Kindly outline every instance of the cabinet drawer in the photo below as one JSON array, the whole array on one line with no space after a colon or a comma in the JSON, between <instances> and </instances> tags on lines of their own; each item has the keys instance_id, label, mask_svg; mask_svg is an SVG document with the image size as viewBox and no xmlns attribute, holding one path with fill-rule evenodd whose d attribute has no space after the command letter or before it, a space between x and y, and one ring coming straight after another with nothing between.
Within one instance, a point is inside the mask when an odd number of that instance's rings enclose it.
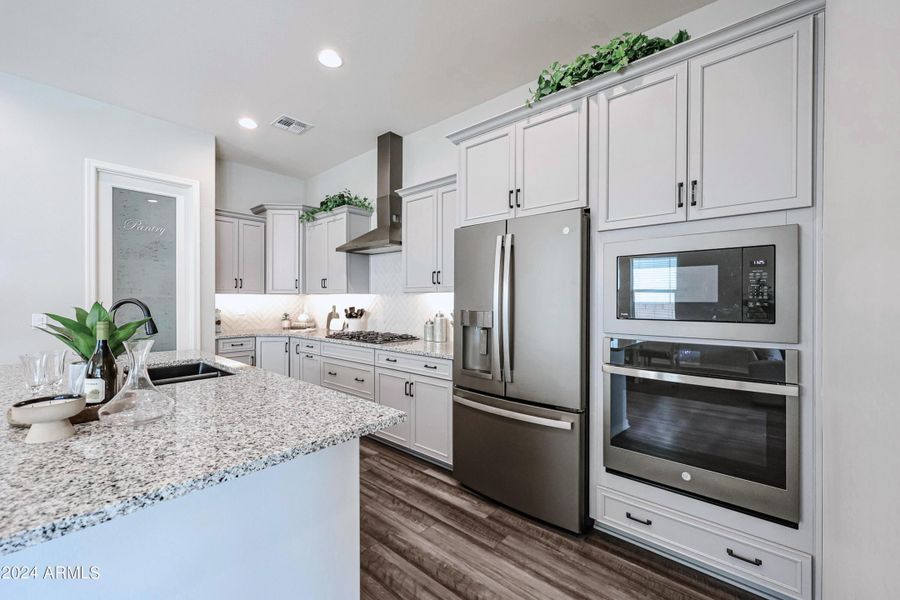
<instances>
[{"instance_id":1,"label":"cabinet drawer","mask_svg":"<svg viewBox=\"0 0 900 600\"><path fill-rule=\"evenodd\" d=\"M442 379L452 379L452 361L402 353L376 350L375 365Z\"/></svg>"},{"instance_id":2,"label":"cabinet drawer","mask_svg":"<svg viewBox=\"0 0 900 600\"><path fill-rule=\"evenodd\" d=\"M598 510L601 521L617 529L622 530L717 569L794 598L803 599L811 598L811 556L788 548L745 537L740 534L682 514L676 513L639 501L634 501L616 493L600 489L598 493Z\"/></svg>"},{"instance_id":3,"label":"cabinet drawer","mask_svg":"<svg viewBox=\"0 0 900 600\"><path fill-rule=\"evenodd\" d=\"M370 365L374 364L374 350L370 348L365 348L356 346L323 342L321 345L321 354L325 356L363 363Z\"/></svg>"},{"instance_id":4,"label":"cabinet drawer","mask_svg":"<svg viewBox=\"0 0 900 600\"><path fill-rule=\"evenodd\" d=\"M217 340L217 353L238 352L246 351L255 349L255 338L251 337L246 337L244 338L229 338Z\"/></svg>"},{"instance_id":5,"label":"cabinet drawer","mask_svg":"<svg viewBox=\"0 0 900 600\"><path fill-rule=\"evenodd\" d=\"M367 399L374 400L374 367L340 360L323 358L321 362L321 385Z\"/></svg>"},{"instance_id":6,"label":"cabinet drawer","mask_svg":"<svg viewBox=\"0 0 900 600\"><path fill-rule=\"evenodd\" d=\"M255 366L255 350L247 350L249 351L227 352L218 353L220 356L242 363L253 366Z\"/></svg>"},{"instance_id":7,"label":"cabinet drawer","mask_svg":"<svg viewBox=\"0 0 900 600\"><path fill-rule=\"evenodd\" d=\"M293 338L298 342L301 353L314 354L321 354L321 342L317 340L312 340L301 338Z\"/></svg>"}]
</instances>

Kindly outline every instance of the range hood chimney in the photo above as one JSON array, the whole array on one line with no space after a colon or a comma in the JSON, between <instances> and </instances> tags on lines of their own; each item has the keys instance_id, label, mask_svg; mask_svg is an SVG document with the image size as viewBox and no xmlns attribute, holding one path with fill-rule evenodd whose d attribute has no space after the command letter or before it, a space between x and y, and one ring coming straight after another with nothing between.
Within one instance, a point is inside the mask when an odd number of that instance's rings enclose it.
<instances>
[{"instance_id":1,"label":"range hood chimney","mask_svg":"<svg viewBox=\"0 0 900 600\"><path fill-rule=\"evenodd\" d=\"M376 228L336 248L337 251L364 254L376 254L401 251L401 234L402 205L401 198L394 191L402 187L402 137L392 132L387 132L377 137L377 196L376 205L377 223Z\"/></svg>"}]
</instances>

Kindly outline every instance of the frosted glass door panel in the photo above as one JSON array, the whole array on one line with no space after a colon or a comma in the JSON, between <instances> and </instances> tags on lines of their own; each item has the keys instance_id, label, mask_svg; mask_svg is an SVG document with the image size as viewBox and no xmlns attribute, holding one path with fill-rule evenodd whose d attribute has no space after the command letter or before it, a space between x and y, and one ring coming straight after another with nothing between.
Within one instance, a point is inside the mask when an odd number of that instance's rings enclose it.
<instances>
[{"instance_id":1,"label":"frosted glass door panel","mask_svg":"<svg viewBox=\"0 0 900 600\"><path fill-rule=\"evenodd\" d=\"M176 198L113 187L112 195L113 243L112 288L114 301L126 298L136 298L148 304L159 331L154 337L154 351L176 350ZM116 322L120 324L143 317L142 312L132 305L125 305L117 312ZM136 336L144 334L142 327Z\"/></svg>"}]
</instances>

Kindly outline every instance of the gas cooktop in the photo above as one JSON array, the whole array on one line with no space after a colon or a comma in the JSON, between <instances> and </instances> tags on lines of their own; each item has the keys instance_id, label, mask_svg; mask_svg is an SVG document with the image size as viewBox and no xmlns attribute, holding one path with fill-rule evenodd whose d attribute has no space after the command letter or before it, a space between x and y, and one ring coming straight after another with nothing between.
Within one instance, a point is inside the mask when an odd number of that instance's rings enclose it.
<instances>
[{"instance_id":1,"label":"gas cooktop","mask_svg":"<svg viewBox=\"0 0 900 600\"><path fill-rule=\"evenodd\" d=\"M417 340L420 338L409 334L399 334L388 332L366 331L340 331L328 333L326 337L332 339L345 340L371 344L385 344Z\"/></svg>"}]
</instances>

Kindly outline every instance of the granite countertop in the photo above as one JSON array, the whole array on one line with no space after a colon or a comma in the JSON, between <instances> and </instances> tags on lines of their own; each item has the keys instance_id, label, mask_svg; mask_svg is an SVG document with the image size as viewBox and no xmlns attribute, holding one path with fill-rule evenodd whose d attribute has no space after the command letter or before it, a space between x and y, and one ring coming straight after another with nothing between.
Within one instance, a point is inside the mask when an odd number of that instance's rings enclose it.
<instances>
[{"instance_id":1,"label":"granite countertop","mask_svg":"<svg viewBox=\"0 0 900 600\"><path fill-rule=\"evenodd\" d=\"M386 344L370 344L348 340L330 339L326 337L327 332L323 330L309 330L273 328L241 331L232 331L216 334L216 339L224 339L244 337L280 337L285 336L304 339L317 340L333 343L358 346L448 360L453 360L453 344L449 342L443 343L427 342L421 339L412 341Z\"/></svg>"},{"instance_id":2,"label":"granite countertop","mask_svg":"<svg viewBox=\"0 0 900 600\"><path fill-rule=\"evenodd\" d=\"M76 435L66 440L38 445L25 445L26 430L0 424L0 516L0 556L125 515L170 498L181 496L371 433L404 421L405 413L362 399L202 352L162 352L150 354L150 365L165 365L203 360L231 372L234 376L162 386L161 390L176 400L174 415L137 427L111 427L98 422L76 425ZM5 414L7 406L26 397L20 366L0 366L0 405Z\"/></svg>"}]
</instances>

